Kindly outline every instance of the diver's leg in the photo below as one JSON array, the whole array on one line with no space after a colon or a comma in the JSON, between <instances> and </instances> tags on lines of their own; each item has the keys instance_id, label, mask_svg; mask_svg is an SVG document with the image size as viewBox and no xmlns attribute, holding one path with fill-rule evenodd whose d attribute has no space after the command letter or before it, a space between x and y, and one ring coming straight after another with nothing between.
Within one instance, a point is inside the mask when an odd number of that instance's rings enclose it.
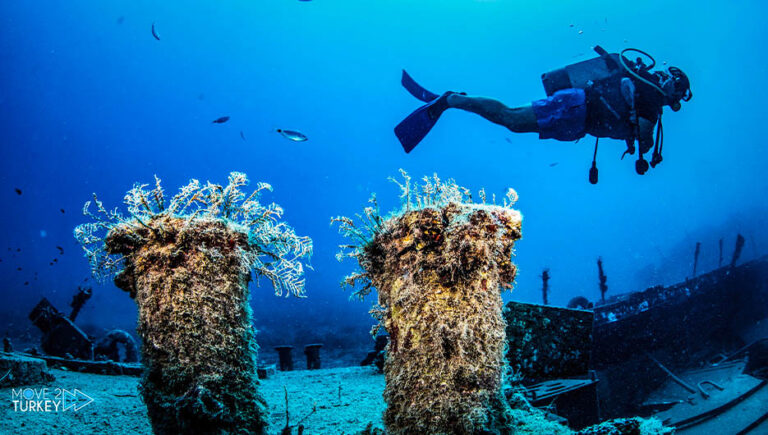
<instances>
[{"instance_id":1,"label":"diver's leg","mask_svg":"<svg viewBox=\"0 0 768 435\"><path fill-rule=\"evenodd\" d=\"M447 101L449 107L457 108L477 114L492 122L506 127L510 130L517 133L532 132L538 132L539 130L535 114L531 105L527 105L515 108L511 108L496 100L483 97L475 97L458 94L452 94L448 96Z\"/></svg>"}]
</instances>

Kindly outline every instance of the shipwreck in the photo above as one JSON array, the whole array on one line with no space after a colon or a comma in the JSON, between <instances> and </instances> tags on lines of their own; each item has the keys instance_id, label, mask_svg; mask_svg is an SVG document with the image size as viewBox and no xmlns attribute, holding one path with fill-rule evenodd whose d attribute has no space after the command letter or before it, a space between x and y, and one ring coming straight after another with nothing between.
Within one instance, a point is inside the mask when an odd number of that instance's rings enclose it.
<instances>
[{"instance_id":1,"label":"shipwreck","mask_svg":"<svg viewBox=\"0 0 768 435\"><path fill-rule=\"evenodd\" d=\"M766 433L768 429L768 255L736 266L737 254L731 264L671 286L655 286L642 291L615 296L590 309L573 309L513 302L506 305L508 359L529 401L534 405L565 419L571 427L577 429L606 419L634 415L656 417L679 433Z\"/></svg>"}]
</instances>

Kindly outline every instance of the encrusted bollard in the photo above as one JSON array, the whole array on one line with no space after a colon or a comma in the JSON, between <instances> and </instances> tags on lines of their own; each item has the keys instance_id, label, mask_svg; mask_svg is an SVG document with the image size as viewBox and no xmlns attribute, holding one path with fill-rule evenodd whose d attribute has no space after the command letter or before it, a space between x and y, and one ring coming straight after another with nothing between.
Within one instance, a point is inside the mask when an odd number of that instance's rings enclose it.
<instances>
[{"instance_id":1,"label":"encrusted bollard","mask_svg":"<svg viewBox=\"0 0 768 435\"><path fill-rule=\"evenodd\" d=\"M285 346L278 346L274 348L278 353L280 371L293 371L293 363L292 352L293 346L283 345Z\"/></svg>"},{"instance_id":2,"label":"encrusted bollard","mask_svg":"<svg viewBox=\"0 0 768 435\"><path fill-rule=\"evenodd\" d=\"M480 207L451 203L441 208L429 208L407 213L390 224L390 230L375 238L372 249L381 253L380 269L370 269L372 281L379 292L379 303L384 309L384 325L391 337L384 369L387 380L385 395L388 406L384 419L390 433L412 433L414 428L422 428L428 433L477 433L506 425L508 418L501 393L505 325L501 315L502 306L501 289L511 287L516 270L510 259L514 241L520 238L520 215L512 210L496 207Z\"/></svg>"},{"instance_id":3,"label":"encrusted bollard","mask_svg":"<svg viewBox=\"0 0 768 435\"><path fill-rule=\"evenodd\" d=\"M277 205L262 206L258 201L258 192L271 187L263 183L246 199L240 188L248 183L244 173L231 173L227 187L209 183L204 187L194 179L167 203L158 178L154 190L147 192L144 185L136 185L125 197L131 217L125 218L115 211L109 213L94 196L97 213L88 213L88 202L84 210L95 222L79 226L75 231L76 238L83 245L97 276L119 270L114 282L137 302L139 314L138 331L143 340L142 359L146 368L142 383L142 393L154 431L158 434L229 433L263 433L266 425L266 405L258 390L256 367L256 346L249 303L249 283L252 271L271 280L277 294L286 293L303 296L302 265L299 258L311 254L311 240L297 236L285 223L275 224L283 212Z\"/></svg>"},{"instance_id":4,"label":"encrusted bollard","mask_svg":"<svg viewBox=\"0 0 768 435\"><path fill-rule=\"evenodd\" d=\"M390 336L384 370L386 378L384 421L390 434L427 433L461 434L508 433L516 426L521 428L502 393L502 371L504 366L505 324L502 315L501 290L511 288L517 270L511 260L514 242L520 238L521 215L510 207L517 197L511 188L503 205L485 205L485 194L481 192L482 203L474 203L466 190L451 181L443 182L435 176L411 191L410 178L404 173L403 194L404 206L401 212L386 220L380 217L375 201L365 212L361 227L348 218L335 218L341 225L341 233L358 241L339 256L356 258L363 271L346 278L346 284L363 284L358 294L364 296L375 286L380 307L374 313Z\"/></svg>"},{"instance_id":5,"label":"encrusted bollard","mask_svg":"<svg viewBox=\"0 0 768 435\"><path fill-rule=\"evenodd\" d=\"M321 369L320 348L324 345L320 344L310 344L305 346L304 352L306 357L307 365L307 369L310 370Z\"/></svg>"}]
</instances>

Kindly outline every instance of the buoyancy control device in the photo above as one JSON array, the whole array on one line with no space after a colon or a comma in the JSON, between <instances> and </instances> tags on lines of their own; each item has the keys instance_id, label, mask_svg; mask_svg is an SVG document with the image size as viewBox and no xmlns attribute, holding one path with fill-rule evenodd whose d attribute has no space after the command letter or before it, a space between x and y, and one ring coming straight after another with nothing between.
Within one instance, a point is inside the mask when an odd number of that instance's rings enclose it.
<instances>
[{"instance_id":1,"label":"buoyancy control device","mask_svg":"<svg viewBox=\"0 0 768 435\"><path fill-rule=\"evenodd\" d=\"M587 120L587 133L596 137L592 166L589 172L589 183L596 184L598 179L596 161L598 142L600 137L625 140L627 148L622 158L627 154L635 154L635 140L639 135L637 110L635 106L636 92L632 79L645 83L659 92L666 98L666 94L653 80L653 75L649 72L656 64L654 58L640 50L629 48L619 53L609 53L600 46L595 46L594 50L599 56L542 74L541 80L548 97L560 90L570 88L580 88L586 90L588 111ZM662 160L661 153L663 134L661 124L661 114L659 114L654 149L650 165L655 167ZM642 175L647 171L649 164L639 151L635 167L637 173ZM639 56L634 62L623 55L628 52L640 53L651 60L647 66Z\"/></svg>"}]
</instances>

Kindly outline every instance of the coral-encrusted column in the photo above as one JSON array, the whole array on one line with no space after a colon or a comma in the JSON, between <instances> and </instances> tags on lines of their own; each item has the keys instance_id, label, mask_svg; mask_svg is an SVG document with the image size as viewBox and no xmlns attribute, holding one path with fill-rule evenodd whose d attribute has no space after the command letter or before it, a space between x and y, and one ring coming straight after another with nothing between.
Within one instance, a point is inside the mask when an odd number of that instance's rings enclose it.
<instances>
[{"instance_id":1,"label":"coral-encrusted column","mask_svg":"<svg viewBox=\"0 0 768 435\"><path fill-rule=\"evenodd\" d=\"M265 425L265 402L259 394L256 373L256 347L251 322L248 284L250 277L250 266L243 253L248 249L248 236L241 228L219 219L200 219L191 221L181 217L157 216L140 225L134 221L117 225L109 231L106 241L108 253L125 255L125 269L114 279L118 287L129 292L138 305L139 317L138 331L143 340L142 355L146 370L143 378L142 391L154 432L158 434L263 433Z\"/></svg>"},{"instance_id":2,"label":"coral-encrusted column","mask_svg":"<svg viewBox=\"0 0 768 435\"><path fill-rule=\"evenodd\" d=\"M520 238L521 215L506 207L451 203L445 206L407 212L392 219L366 249L366 271L378 292L380 305L384 308L383 324L391 336L385 368L386 382L385 399L388 405L384 419L389 434L436 433L469 434L510 432L511 416L501 391L505 329L500 291L511 286L516 270L511 258L514 242Z\"/></svg>"}]
</instances>

